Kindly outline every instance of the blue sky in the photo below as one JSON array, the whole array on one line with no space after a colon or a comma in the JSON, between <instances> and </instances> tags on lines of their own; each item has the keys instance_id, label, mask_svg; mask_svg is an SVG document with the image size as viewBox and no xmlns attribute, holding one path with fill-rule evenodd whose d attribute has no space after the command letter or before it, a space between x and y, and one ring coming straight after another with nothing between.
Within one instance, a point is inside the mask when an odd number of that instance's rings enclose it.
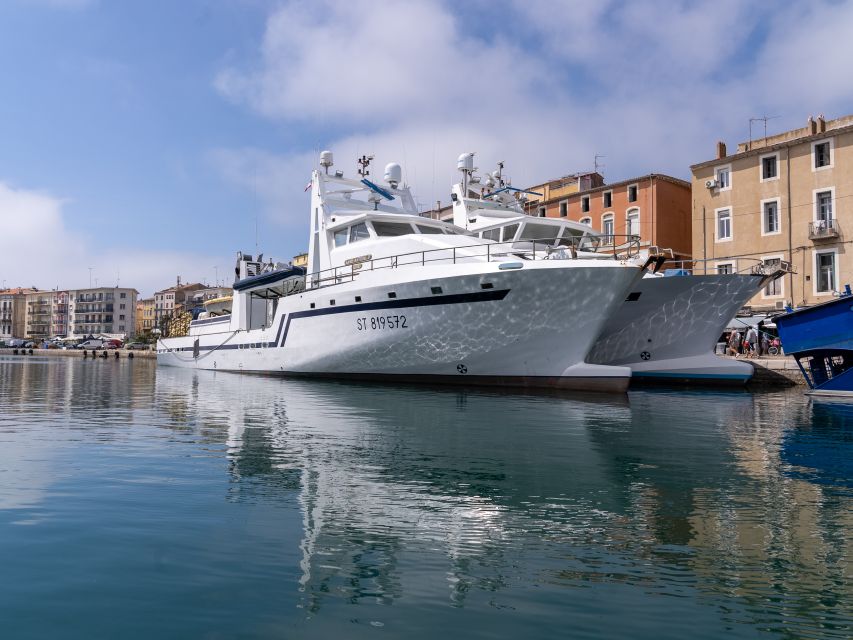
<instances>
[{"instance_id":1,"label":"blue sky","mask_svg":"<svg viewBox=\"0 0 853 640\"><path fill-rule=\"evenodd\" d=\"M690 164L710 158L717 138L733 145L747 137L749 117L770 114L770 132L801 126L810 114L834 117L853 112L853 84L846 81L853 52L853 4L846 2L745 3L637 2L471 1L463 5L436 0L372 3L365 0L292 2L194 0L133 2L98 0L8 0L0 4L0 255L0 277L7 286L86 287L91 265L100 283L136 286L144 296L181 278L213 282L216 264L221 278L230 271L236 250L254 248L256 219L263 251L283 260L304 249L307 233L307 197L301 192L321 147L334 149L339 167L352 172L357 154L376 153L378 166L397 160L425 208L448 193L457 154L474 150L483 169L503 159L517 185L591 168L595 152L606 155L604 174L610 182L654 171L688 178Z\"/></svg>"}]
</instances>

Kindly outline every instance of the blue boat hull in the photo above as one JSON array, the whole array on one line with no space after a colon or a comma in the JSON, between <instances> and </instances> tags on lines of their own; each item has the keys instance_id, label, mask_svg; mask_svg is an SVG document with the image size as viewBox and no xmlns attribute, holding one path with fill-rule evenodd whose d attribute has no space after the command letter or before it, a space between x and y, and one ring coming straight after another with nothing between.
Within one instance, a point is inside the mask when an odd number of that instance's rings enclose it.
<instances>
[{"instance_id":1,"label":"blue boat hull","mask_svg":"<svg viewBox=\"0 0 853 640\"><path fill-rule=\"evenodd\" d=\"M805 309L796 310L774 318L786 353L794 357L814 395L853 395L853 296L846 295L837 299Z\"/></svg>"}]
</instances>

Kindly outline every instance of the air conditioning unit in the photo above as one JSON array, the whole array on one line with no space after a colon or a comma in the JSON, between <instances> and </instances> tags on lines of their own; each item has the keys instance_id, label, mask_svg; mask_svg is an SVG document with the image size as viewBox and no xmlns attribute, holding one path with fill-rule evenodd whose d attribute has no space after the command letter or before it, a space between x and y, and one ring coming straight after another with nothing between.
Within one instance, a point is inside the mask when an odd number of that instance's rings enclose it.
<instances>
[{"instance_id":1,"label":"air conditioning unit","mask_svg":"<svg viewBox=\"0 0 853 640\"><path fill-rule=\"evenodd\" d=\"M705 187L709 189L711 189L717 187L717 180L715 179L710 179L705 181Z\"/></svg>"},{"instance_id":2,"label":"air conditioning unit","mask_svg":"<svg viewBox=\"0 0 853 640\"><path fill-rule=\"evenodd\" d=\"M778 310L784 310L785 308L785 301L776 301L775 304L775 308Z\"/></svg>"}]
</instances>

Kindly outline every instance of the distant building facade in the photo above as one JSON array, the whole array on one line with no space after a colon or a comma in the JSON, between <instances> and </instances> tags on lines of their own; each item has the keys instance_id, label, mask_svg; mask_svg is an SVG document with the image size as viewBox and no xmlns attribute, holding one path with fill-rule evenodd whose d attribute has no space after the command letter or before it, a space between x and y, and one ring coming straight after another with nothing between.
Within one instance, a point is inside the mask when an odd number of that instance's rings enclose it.
<instances>
[{"instance_id":1,"label":"distant building facade","mask_svg":"<svg viewBox=\"0 0 853 640\"><path fill-rule=\"evenodd\" d=\"M98 287L68 291L69 337L80 337L90 335L105 334L122 335L133 338L136 330L136 307L138 291L131 288Z\"/></svg>"},{"instance_id":2,"label":"distant building facade","mask_svg":"<svg viewBox=\"0 0 853 640\"><path fill-rule=\"evenodd\" d=\"M534 216L564 218L590 226L593 230L606 236L638 236L642 248L658 247L662 249L671 249L677 258L686 259L692 255L691 184L683 180L663 174L650 174L606 185L601 175L594 173L563 177L554 186L540 185L529 188L547 195L540 198L530 195L525 205L527 213Z\"/></svg>"},{"instance_id":3,"label":"distant building facade","mask_svg":"<svg viewBox=\"0 0 853 640\"><path fill-rule=\"evenodd\" d=\"M711 259L708 270L733 271L746 268L757 260L772 266L783 260L791 263L796 272L768 284L750 303L753 308L763 310L781 310L786 304L809 305L829 299L847 283L853 283L853 258L849 246L853 239L853 115L831 120L809 118L806 127L740 144L734 154L727 155L725 144L718 142L716 158L692 165L693 211L693 244L695 257Z\"/></svg>"},{"instance_id":4,"label":"distant building facade","mask_svg":"<svg viewBox=\"0 0 853 640\"><path fill-rule=\"evenodd\" d=\"M137 335L143 333L152 331L155 327L155 300L152 296L151 298L141 299L137 301L136 310L136 319Z\"/></svg>"},{"instance_id":5,"label":"distant building facade","mask_svg":"<svg viewBox=\"0 0 853 640\"><path fill-rule=\"evenodd\" d=\"M25 333L27 338L34 340L48 340L55 337L65 337L68 333L69 310L68 305L68 291L51 290L26 293L26 314Z\"/></svg>"},{"instance_id":6,"label":"distant building facade","mask_svg":"<svg viewBox=\"0 0 853 640\"><path fill-rule=\"evenodd\" d=\"M34 289L15 288L0 290L0 339L5 340L13 338L26 338L26 295L35 291Z\"/></svg>"},{"instance_id":7,"label":"distant building facade","mask_svg":"<svg viewBox=\"0 0 853 640\"><path fill-rule=\"evenodd\" d=\"M191 302L194 293L199 290L208 288L203 284L197 283L182 285L179 277L175 286L159 291L155 292L154 297L155 304L154 309L154 315L155 327L159 327L162 320L172 316L175 311L188 308L188 302Z\"/></svg>"}]
</instances>

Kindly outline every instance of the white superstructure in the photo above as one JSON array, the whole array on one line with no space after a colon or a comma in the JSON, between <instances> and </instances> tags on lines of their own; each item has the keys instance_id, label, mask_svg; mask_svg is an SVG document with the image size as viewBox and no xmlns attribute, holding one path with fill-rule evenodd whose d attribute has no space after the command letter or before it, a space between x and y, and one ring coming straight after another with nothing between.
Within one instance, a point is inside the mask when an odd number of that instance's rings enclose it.
<instances>
[{"instance_id":1,"label":"white superstructure","mask_svg":"<svg viewBox=\"0 0 853 640\"><path fill-rule=\"evenodd\" d=\"M675 263L661 273L648 273L634 284L624 301L609 317L588 358L588 362L631 367L633 377L689 381L745 382L754 374L751 364L715 356L714 350L718 339L738 310L770 280L781 275L782 270L767 274L759 260L744 260L737 264L744 268L735 273L692 275L693 263ZM472 154L463 154L458 161L464 178L452 191L454 224L483 238L510 243L512 247L546 253L608 259L640 251L639 237L601 236L585 225L564 219L527 216L519 201L527 192L511 187L501 176L501 168L484 176L476 176Z\"/></svg>"},{"instance_id":2,"label":"white superstructure","mask_svg":"<svg viewBox=\"0 0 853 640\"><path fill-rule=\"evenodd\" d=\"M330 174L331 154L324 153L312 177L308 274L299 268L260 265L241 256L238 268L244 276L234 283L232 314L192 321L188 336L161 339L158 343L158 363L170 366L295 375L354 376L442 382L556 387L601 390L625 390L630 376L629 368L589 364L584 360L606 321L641 275L641 267L631 260L539 260L526 253L468 235L452 225L418 217L415 203L397 165L388 165L382 185L368 179L369 158L362 158L359 179L345 179L340 171Z\"/></svg>"}]
</instances>

